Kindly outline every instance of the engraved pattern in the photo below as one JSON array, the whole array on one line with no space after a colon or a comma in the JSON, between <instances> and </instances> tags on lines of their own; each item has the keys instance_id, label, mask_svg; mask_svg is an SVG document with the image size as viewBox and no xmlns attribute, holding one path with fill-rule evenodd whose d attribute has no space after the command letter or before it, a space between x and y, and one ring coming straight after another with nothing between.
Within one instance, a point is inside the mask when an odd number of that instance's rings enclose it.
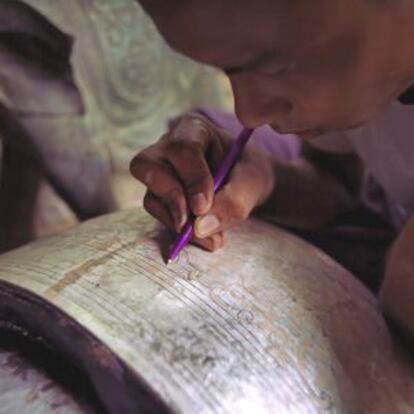
<instances>
[{"instance_id":1,"label":"engraved pattern","mask_svg":"<svg viewBox=\"0 0 414 414\"><path fill-rule=\"evenodd\" d=\"M87 118L82 122L88 129L89 134L100 136L94 138L109 145L112 141L122 145L144 146L161 135L168 119L188 110L192 106L204 105L223 107L229 107L226 99L227 93L223 77L211 69L194 63L170 50L158 33L153 24L135 0L74 0L70 2L47 0L25 0L44 13L55 23L76 37L76 42L73 62L88 110Z\"/></svg>"},{"instance_id":2,"label":"engraved pattern","mask_svg":"<svg viewBox=\"0 0 414 414\"><path fill-rule=\"evenodd\" d=\"M312 246L269 225L253 220L229 233L228 247L214 254L208 254L190 245L178 262L167 268L161 258L153 220L142 210L131 210L91 221L72 231L4 255L0 259L0 279L11 281L39 295L65 311L109 346L153 387L176 412L241 412L246 409L266 413L338 413L359 412L380 414L403 413L414 404L413 366L392 342L374 297L343 269Z\"/></svg>"}]
</instances>

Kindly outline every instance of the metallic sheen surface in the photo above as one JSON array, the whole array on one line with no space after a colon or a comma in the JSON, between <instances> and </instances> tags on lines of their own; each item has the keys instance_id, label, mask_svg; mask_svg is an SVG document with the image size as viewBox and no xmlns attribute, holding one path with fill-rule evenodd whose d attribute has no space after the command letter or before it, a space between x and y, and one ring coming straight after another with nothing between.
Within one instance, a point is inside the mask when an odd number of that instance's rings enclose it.
<instances>
[{"instance_id":1,"label":"metallic sheen surface","mask_svg":"<svg viewBox=\"0 0 414 414\"><path fill-rule=\"evenodd\" d=\"M108 372L124 372L110 355L116 355L177 413L410 413L414 411L413 362L391 337L375 298L345 270L311 245L275 227L253 219L229 233L227 247L211 255L190 245L175 262L166 267L161 257L160 246L168 245L168 237L143 210L137 209L114 214L90 221L60 236L40 241L0 256L0 304L7 302L16 312L30 305L33 311L22 313L29 326L39 311L58 309L65 313L52 318L42 317L35 323L38 328L44 324L50 334L59 335L71 328L72 321L77 321L85 332L89 331L113 353L95 347L94 353ZM13 302L13 288L3 282L28 289L32 299L25 304L21 295ZM83 334L76 335L65 346L80 350ZM97 393L105 400L105 386L96 381ZM0 305L0 321L5 322L7 311ZM140 398L131 393L130 398Z\"/></svg>"}]
</instances>

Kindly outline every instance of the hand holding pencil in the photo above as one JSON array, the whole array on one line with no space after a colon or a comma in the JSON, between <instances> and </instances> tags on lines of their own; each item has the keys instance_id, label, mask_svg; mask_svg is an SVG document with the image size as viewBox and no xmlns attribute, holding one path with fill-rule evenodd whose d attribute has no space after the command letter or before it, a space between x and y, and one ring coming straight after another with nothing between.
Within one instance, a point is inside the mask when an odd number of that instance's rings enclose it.
<instances>
[{"instance_id":1,"label":"hand holding pencil","mask_svg":"<svg viewBox=\"0 0 414 414\"><path fill-rule=\"evenodd\" d=\"M131 173L148 187L144 200L144 206L148 212L168 227L180 233L191 216L194 233L190 241L208 250L216 250L224 244L224 230L243 221L257 205L265 199L273 187L272 167L268 158L261 153L249 148L244 149L222 188L215 194L214 172L218 173L218 169L235 140L199 114L190 114L181 118L168 133L162 136L156 143L139 153L131 163Z\"/></svg>"},{"instance_id":2,"label":"hand holding pencil","mask_svg":"<svg viewBox=\"0 0 414 414\"><path fill-rule=\"evenodd\" d=\"M233 142L214 175L213 181L214 185L213 189L215 194L219 191L225 183L233 168L241 154L245 146L253 133L253 129L244 128ZM194 233L194 227L190 216L174 244L173 244L168 257L168 262L175 260L191 239Z\"/></svg>"}]
</instances>

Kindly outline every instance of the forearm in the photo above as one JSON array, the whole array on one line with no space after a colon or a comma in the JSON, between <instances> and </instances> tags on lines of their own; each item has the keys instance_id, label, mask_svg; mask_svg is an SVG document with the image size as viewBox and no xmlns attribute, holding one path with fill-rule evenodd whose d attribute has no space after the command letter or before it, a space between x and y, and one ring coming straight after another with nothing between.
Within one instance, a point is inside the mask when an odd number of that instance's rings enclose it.
<instances>
[{"instance_id":1,"label":"forearm","mask_svg":"<svg viewBox=\"0 0 414 414\"><path fill-rule=\"evenodd\" d=\"M274 182L273 191L256 212L276 223L299 229L307 229L318 228L328 223L340 213L350 210L355 204L358 192L351 190L341 177L330 173L328 169L322 168L310 160L302 157L292 161L274 161Z\"/></svg>"},{"instance_id":2,"label":"forearm","mask_svg":"<svg viewBox=\"0 0 414 414\"><path fill-rule=\"evenodd\" d=\"M385 313L396 323L400 326L409 338L414 342L414 258L413 254L414 250L414 218L411 218L393 245L387 257L384 281L380 293L380 300Z\"/></svg>"}]
</instances>

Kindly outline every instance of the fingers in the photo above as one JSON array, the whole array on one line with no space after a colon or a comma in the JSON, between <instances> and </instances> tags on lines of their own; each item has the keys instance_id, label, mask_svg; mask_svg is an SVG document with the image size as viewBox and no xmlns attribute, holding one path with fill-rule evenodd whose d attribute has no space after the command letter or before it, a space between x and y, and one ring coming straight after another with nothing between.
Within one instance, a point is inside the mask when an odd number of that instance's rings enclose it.
<instances>
[{"instance_id":1,"label":"fingers","mask_svg":"<svg viewBox=\"0 0 414 414\"><path fill-rule=\"evenodd\" d=\"M173 219L168 209L159 198L152 193L148 191L146 192L143 202L144 209L163 224L167 227L173 230L177 230Z\"/></svg>"},{"instance_id":2,"label":"fingers","mask_svg":"<svg viewBox=\"0 0 414 414\"><path fill-rule=\"evenodd\" d=\"M158 198L168 209L174 224L173 228L179 231L187 220L188 216L185 196L183 188L177 176L171 166L164 162L156 155L151 147L139 154L132 160L130 168L131 172L137 179L145 184L148 188L150 193ZM146 202L149 203L149 211L152 215L152 209L154 205L154 199L150 194Z\"/></svg>"},{"instance_id":3,"label":"fingers","mask_svg":"<svg viewBox=\"0 0 414 414\"><path fill-rule=\"evenodd\" d=\"M260 170L253 163L245 162L239 162L235 167L228 183L216 194L212 209L205 215L198 217L195 222L194 229L196 237L204 238L238 224L247 218L263 196L266 184Z\"/></svg>"},{"instance_id":4,"label":"fingers","mask_svg":"<svg viewBox=\"0 0 414 414\"><path fill-rule=\"evenodd\" d=\"M209 166L206 159L206 153L211 143L215 141L220 142L216 139L217 133L208 123L196 117L187 117L180 122L165 141L165 150L168 161L173 167L182 183L184 189L189 203L190 210L196 215L204 214L211 208L214 196L213 185L213 177Z\"/></svg>"},{"instance_id":5,"label":"fingers","mask_svg":"<svg viewBox=\"0 0 414 414\"><path fill-rule=\"evenodd\" d=\"M211 208L214 196L213 185L213 177L205 156L212 157L215 164L223 153L219 130L201 117L194 115L189 115L178 121L170 133L163 136L158 142L139 153L132 161L130 168L133 175L147 186L149 191L159 198L169 210L174 223L174 227L178 232L187 221L189 210L195 215L205 214Z\"/></svg>"},{"instance_id":6,"label":"fingers","mask_svg":"<svg viewBox=\"0 0 414 414\"><path fill-rule=\"evenodd\" d=\"M163 204L162 200L157 197L151 192L147 192L144 198L144 206L145 210L167 227L171 229L175 230L175 226L172 218L167 207ZM203 239L201 239L194 237L190 242L199 246L208 251L214 251L223 247L225 241L225 237L223 232L219 232Z\"/></svg>"},{"instance_id":7,"label":"fingers","mask_svg":"<svg viewBox=\"0 0 414 414\"><path fill-rule=\"evenodd\" d=\"M138 154L131 163L131 173L149 188L144 200L144 206L147 211L167 226L179 233L191 214L197 217L194 224L195 236L192 242L208 250L215 250L224 244L223 230L236 224L247 218L266 192L266 175L272 176L274 172L265 170L267 164L258 155L252 157L252 152L244 151L241 159L236 165L227 184L220 192L214 195L213 174L223 157L225 148L231 143L230 137L223 131L217 128L201 117L192 115L184 117L177 122L169 133L165 135L156 143Z\"/></svg>"},{"instance_id":8,"label":"fingers","mask_svg":"<svg viewBox=\"0 0 414 414\"><path fill-rule=\"evenodd\" d=\"M168 160L171 164L176 172L184 188L189 205L190 210L196 215L203 214L211 208L214 194L213 189L213 179L209 167L205 158L203 149L197 144L189 144L179 140L169 143Z\"/></svg>"},{"instance_id":9,"label":"fingers","mask_svg":"<svg viewBox=\"0 0 414 414\"><path fill-rule=\"evenodd\" d=\"M202 239L196 238L196 237L191 240L192 243L199 246L208 251L215 251L223 247L225 243L225 234L222 232L218 232L206 238Z\"/></svg>"}]
</instances>

